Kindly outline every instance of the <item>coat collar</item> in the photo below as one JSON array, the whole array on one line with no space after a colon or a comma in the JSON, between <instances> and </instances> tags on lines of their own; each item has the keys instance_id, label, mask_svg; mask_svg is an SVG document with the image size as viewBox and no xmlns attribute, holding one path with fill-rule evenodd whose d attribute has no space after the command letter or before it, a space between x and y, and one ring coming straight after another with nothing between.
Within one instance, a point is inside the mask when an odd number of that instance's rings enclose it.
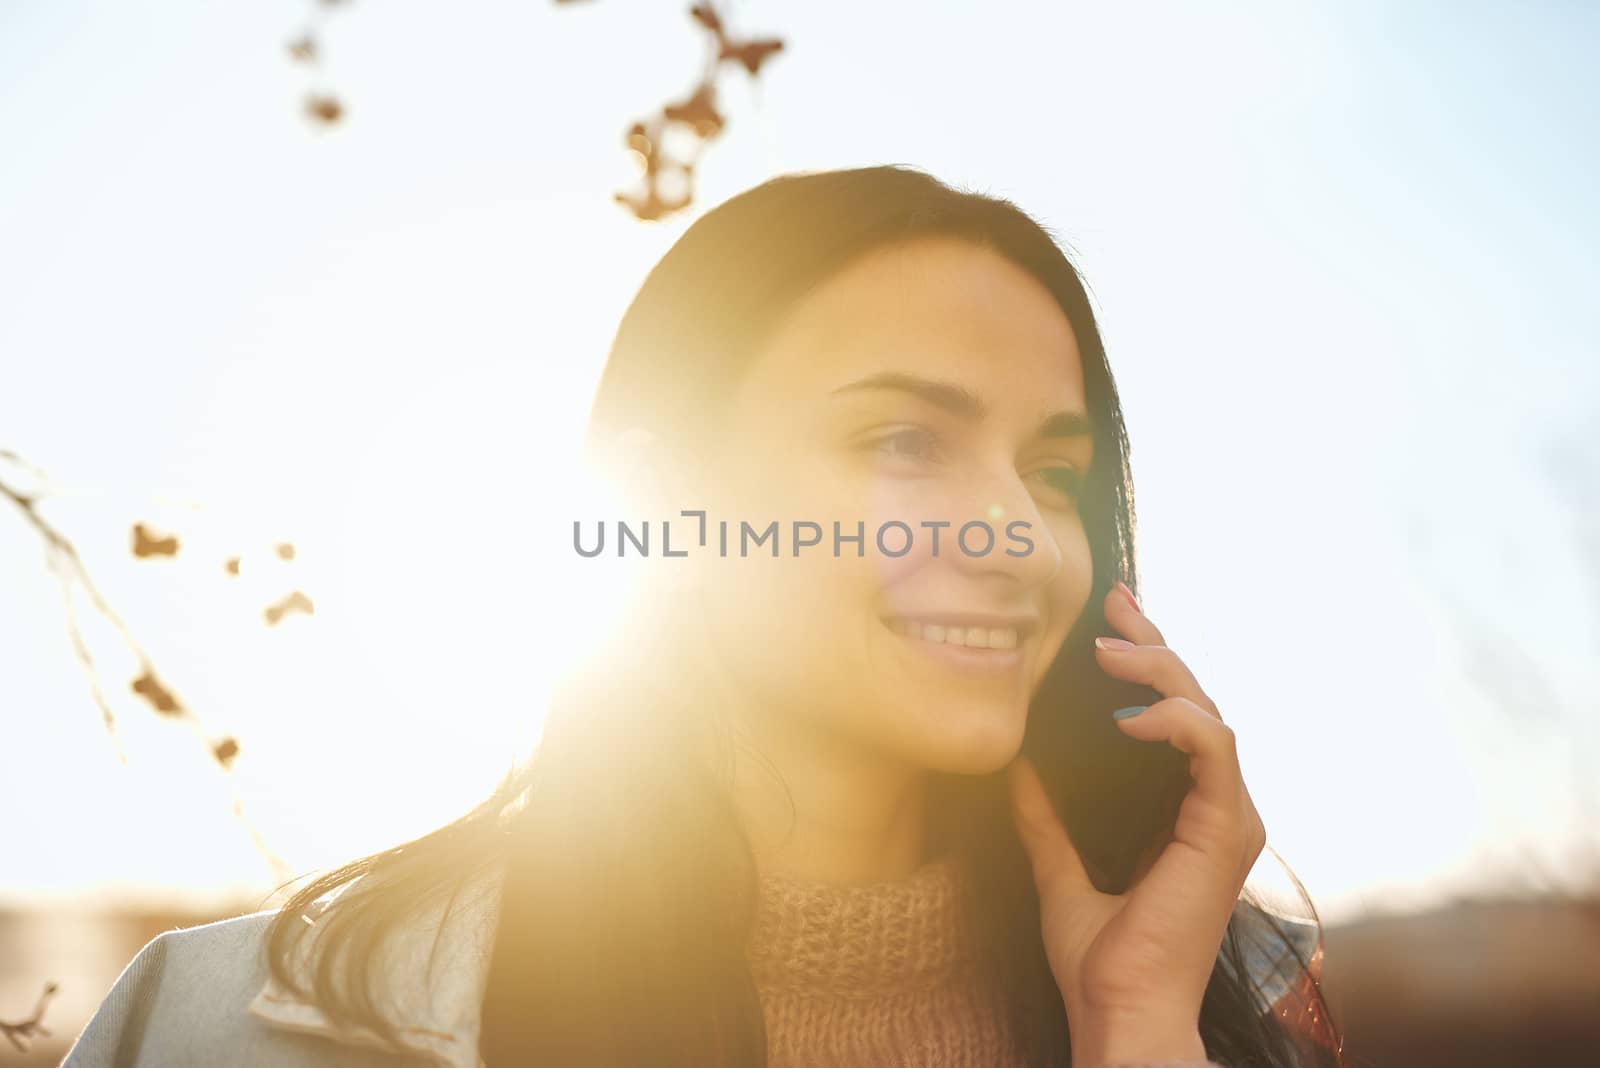
<instances>
[{"instance_id":1,"label":"coat collar","mask_svg":"<svg viewBox=\"0 0 1600 1068\"><path fill-rule=\"evenodd\" d=\"M396 1012L410 1024L400 1029L405 1052L422 1056L443 1068L485 1068L478 1052L480 1014L498 918L503 870L498 867L470 877L455 901L430 904L394 931L386 949L375 958L377 990L392 991ZM269 1025L299 1033L319 1035L347 1045L394 1049L368 1028L335 1025L316 1005L281 986L270 976L249 1005L248 1013ZM291 955L291 971L309 989L310 962L316 940L315 921L331 901L359 885L359 878L314 905L302 916L313 929ZM427 960L438 942L430 977Z\"/></svg>"}]
</instances>

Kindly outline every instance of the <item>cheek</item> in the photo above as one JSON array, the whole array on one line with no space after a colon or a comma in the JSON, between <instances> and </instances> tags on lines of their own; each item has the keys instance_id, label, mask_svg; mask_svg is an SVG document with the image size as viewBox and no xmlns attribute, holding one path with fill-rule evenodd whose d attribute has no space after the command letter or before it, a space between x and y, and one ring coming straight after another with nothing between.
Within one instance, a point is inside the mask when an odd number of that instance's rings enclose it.
<instances>
[{"instance_id":1,"label":"cheek","mask_svg":"<svg viewBox=\"0 0 1600 1068\"><path fill-rule=\"evenodd\" d=\"M883 579L870 540L861 559L853 543L845 543L836 557L833 552L833 520L852 533L856 522L871 516L873 501L859 499L861 487L841 478L814 450L793 448L782 452L751 447L728 460L716 492L708 496L707 569L699 575L706 618L695 622L724 672L734 679L742 699L804 715L830 715L832 707L854 708L865 678L872 678L872 634ZM760 532L776 520L779 554L774 559L770 540L758 547L752 539L747 558L740 555L740 520ZM794 554L794 521L816 523L821 529L821 541ZM717 521L727 520L726 556L722 555Z\"/></svg>"},{"instance_id":2,"label":"cheek","mask_svg":"<svg viewBox=\"0 0 1600 1068\"><path fill-rule=\"evenodd\" d=\"M809 547L793 556L790 530L782 526L779 556L772 558L770 543L741 560L735 531L729 527L729 556L712 561L713 570L706 587L707 624L719 653L748 685L758 686L768 700L827 689L830 680L855 672L862 661L867 624L873 622L871 560L833 556L827 544Z\"/></svg>"},{"instance_id":3,"label":"cheek","mask_svg":"<svg viewBox=\"0 0 1600 1068\"><path fill-rule=\"evenodd\" d=\"M1067 636L1086 610L1093 586L1093 561L1087 535L1080 524L1074 522L1072 529L1058 532L1057 543L1062 555L1061 569L1050 585L1048 592L1050 619L1050 645L1046 662L1053 660Z\"/></svg>"}]
</instances>

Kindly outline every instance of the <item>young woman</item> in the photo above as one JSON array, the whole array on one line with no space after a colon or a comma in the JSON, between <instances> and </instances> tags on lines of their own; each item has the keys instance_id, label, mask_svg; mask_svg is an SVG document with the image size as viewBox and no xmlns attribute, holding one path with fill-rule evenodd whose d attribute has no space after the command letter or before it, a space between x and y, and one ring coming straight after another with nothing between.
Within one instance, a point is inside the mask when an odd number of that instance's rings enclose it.
<instances>
[{"instance_id":1,"label":"young woman","mask_svg":"<svg viewBox=\"0 0 1600 1068\"><path fill-rule=\"evenodd\" d=\"M653 526L642 595L550 702L537 751L478 808L441 830L315 879L280 909L160 936L129 967L66 1061L68 1068L168 1064L547 1066L1097 1066L1114 1064L1339 1065L1338 1043L1316 989L1317 931L1240 898L1265 839L1222 714L1136 601L1128 449L1116 390L1082 281L1045 229L1008 201L954 190L915 169L882 167L779 177L698 219L650 273L620 324L593 403L588 447L627 494L632 552ZM572 567L592 566L599 518L577 517Z\"/></svg>"}]
</instances>

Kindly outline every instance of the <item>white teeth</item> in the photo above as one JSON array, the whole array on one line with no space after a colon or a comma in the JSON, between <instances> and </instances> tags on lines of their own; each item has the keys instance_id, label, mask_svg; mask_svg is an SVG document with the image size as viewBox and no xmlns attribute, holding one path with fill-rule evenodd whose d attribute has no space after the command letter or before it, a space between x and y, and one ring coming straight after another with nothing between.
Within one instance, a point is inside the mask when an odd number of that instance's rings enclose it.
<instances>
[{"instance_id":1,"label":"white teeth","mask_svg":"<svg viewBox=\"0 0 1600 1068\"><path fill-rule=\"evenodd\" d=\"M923 640L973 648L1014 649L1019 645L1019 634L1016 628L961 627L911 620L891 619L888 624L896 633Z\"/></svg>"}]
</instances>

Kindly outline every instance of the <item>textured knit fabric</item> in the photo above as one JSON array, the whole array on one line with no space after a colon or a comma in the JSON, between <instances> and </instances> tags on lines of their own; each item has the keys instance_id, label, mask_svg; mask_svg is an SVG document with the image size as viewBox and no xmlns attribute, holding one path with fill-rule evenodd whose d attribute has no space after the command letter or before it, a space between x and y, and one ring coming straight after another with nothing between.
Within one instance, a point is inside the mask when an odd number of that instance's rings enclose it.
<instances>
[{"instance_id":1,"label":"textured knit fabric","mask_svg":"<svg viewBox=\"0 0 1600 1068\"><path fill-rule=\"evenodd\" d=\"M747 953L762 1002L768 1034L769 1068L1020 1068L999 995L979 981L974 939L962 905L968 887L953 859L930 860L905 878L860 885L830 884L774 872L764 874ZM1215 1068L1205 1061L1153 1065L1148 1068Z\"/></svg>"},{"instance_id":2,"label":"textured knit fabric","mask_svg":"<svg viewBox=\"0 0 1600 1068\"><path fill-rule=\"evenodd\" d=\"M839 885L806 880L779 873L763 873L759 901L747 951L768 1027L769 1068L1010 1068L1021 1064L1014 1058L999 1001L975 981L972 941L960 910L964 884L951 860L941 858L925 864L906 878L869 884Z\"/></svg>"}]
</instances>

